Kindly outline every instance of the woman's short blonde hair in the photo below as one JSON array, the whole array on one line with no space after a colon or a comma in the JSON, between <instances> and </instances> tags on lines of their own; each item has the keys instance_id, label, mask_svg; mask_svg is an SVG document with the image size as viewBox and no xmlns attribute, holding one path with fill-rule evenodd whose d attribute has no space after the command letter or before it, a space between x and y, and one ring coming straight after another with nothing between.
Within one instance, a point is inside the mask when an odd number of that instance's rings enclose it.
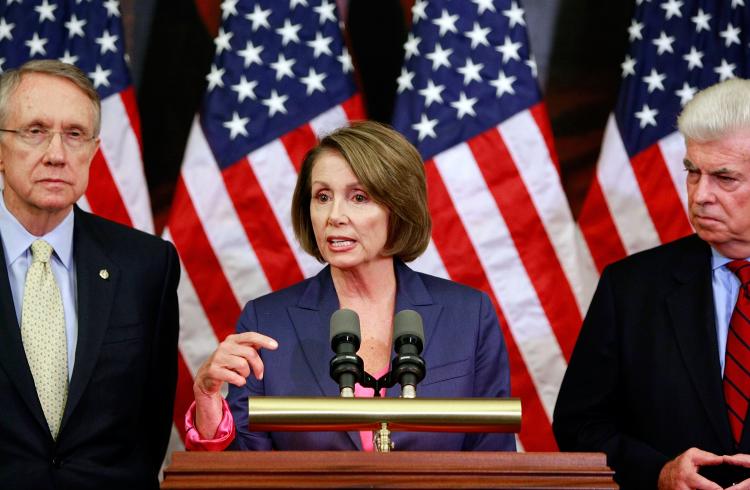
<instances>
[{"instance_id":1,"label":"woman's short blonde hair","mask_svg":"<svg viewBox=\"0 0 750 490\"><path fill-rule=\"evenodd\" d=\"M304 158L298 177L292 201L291 216L296 237L304 250L320 261L324 261L316 242L310 214L312 169L319 157L326 152L335 152L344 158L361 184L373 200L384 206L390 211L387 240L383 254L396 257L407 262L415 259L424 252L429 242L431 230L431 222L427 202L426 180L423 162L417 150L398 132L386 125L370 121L361 121L335 131L322 139Z\"/></svg>"}]
</instances>

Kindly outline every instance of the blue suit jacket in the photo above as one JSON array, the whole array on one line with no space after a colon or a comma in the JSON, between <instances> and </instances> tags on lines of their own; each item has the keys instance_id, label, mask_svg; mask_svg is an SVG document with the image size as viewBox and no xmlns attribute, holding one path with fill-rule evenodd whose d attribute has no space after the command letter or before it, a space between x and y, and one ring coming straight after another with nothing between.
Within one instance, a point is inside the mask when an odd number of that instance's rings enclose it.
<instances>
[{"instance_id":1,"label":"blue suit jacket","mask_svg":"<svg viewBox=\"0 0 750 490\"><path fill-rule=\"evenodd\" d=\"M288 288L251 301L245 306L238 323L237 332L256 331L276 339L280 345L276 351L260 351L265 366L264 379L258 382L251 374L245 387L230 386L228 398L237 429L237 437L229 449L270 450L361 450L359 432L252 432L248 431L247 400L249 396L339 396L339 387L329 376L329 362L333 355L329 341L329 319L340 306L328 266L316 276ZM510 397L510 383L507 353L495 312L487 295L471 288L449 281L413 271L396 259L395 268L397 283L396 311L412 308L422 316L425 335L425 346L422 354L427 366L426 378L418 385L418 397ZM515 450L515 440L513 434L413 433L393 433L393 439L398 450ZM387 391L387 397L398 397L401 389L398 385Z\"/></svg>"}]
</instances>

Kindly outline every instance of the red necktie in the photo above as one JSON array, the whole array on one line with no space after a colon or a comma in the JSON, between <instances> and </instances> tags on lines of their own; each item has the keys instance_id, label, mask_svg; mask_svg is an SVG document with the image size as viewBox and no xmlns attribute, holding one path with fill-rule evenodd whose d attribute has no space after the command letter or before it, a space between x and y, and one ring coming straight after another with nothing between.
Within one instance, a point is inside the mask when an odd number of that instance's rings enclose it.
<instances>
[{"instance_id":1,"label":"red necktie","mask_svg":"<svg viewBox=\"0 0 750 490\"><path fill-rule=\"evenodd\" d=\"M750 282L750 262L743 260L735 260L728 263L727 267L740 279L741 285L736 304L730 320L729 329L727 340L723 387L731 430L736 444L739 444L748 408L748 401L750 397L750 292L748 286Z\"/></svg>"}]
</instances>

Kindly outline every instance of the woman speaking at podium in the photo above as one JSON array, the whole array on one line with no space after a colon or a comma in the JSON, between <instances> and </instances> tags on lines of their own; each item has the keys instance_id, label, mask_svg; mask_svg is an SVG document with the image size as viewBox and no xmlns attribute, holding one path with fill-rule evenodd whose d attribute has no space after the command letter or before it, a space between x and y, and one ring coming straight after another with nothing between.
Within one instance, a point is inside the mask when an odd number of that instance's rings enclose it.
<instances>
[{"instance_id":1,"label":"woman speaking at podium","mask_svg":"<svg viewBox=\"0 0 750 490\"><path fill-rule=\"evenodd\" d=\"M306 155L297 179L291 210L295 234L303 249L328 266L314 277L246 303L234 334L227 337L196 373L194 388L195 401L186 415L187 449L204 450L242 449L253 450L372 450L371 432L249 432L246 400L255 396L339 396L339 386L329 375L329 318L339 308L352 309L360 316L362 344L358 352L366 371L377 378L388 371L391 352L394 313L408 308L417 311L423 319L425 342L423 354L427 368L418 392L425 397L510 397L510 379L507 353L493 305L485 293L447 280L415 272L404 264L417 258L428 246L431 228L423 163L416 149L396 131L375 122L359 122L330 134ZM393 439L398 450L516 450L513 434L415 433L393 433ZM373 390L356 386L355 396L373 396ZM230 384L226 401L219 392L224 382ZM399 396L397 388L387 390L386 396Z\"/></svg>"}]
</instances>

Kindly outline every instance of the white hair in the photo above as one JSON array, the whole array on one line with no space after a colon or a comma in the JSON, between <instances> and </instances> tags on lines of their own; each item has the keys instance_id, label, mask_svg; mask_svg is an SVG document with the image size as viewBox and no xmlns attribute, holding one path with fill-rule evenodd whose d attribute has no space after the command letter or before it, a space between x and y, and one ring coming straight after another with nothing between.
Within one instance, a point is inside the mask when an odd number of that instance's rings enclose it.
<instances>
[{"instance_id":1,"label":"white hair","mask_svg":"<svg viewBox=\"0 0 750 490\"><path fill-rule=\"evenodd\" d=\"M713 141L741 129L750 129L750 80L734 78L713 85L698 93L684 108L677 121L678 129L686 140L701 141Z\"/></svg>"}]
</instances>

